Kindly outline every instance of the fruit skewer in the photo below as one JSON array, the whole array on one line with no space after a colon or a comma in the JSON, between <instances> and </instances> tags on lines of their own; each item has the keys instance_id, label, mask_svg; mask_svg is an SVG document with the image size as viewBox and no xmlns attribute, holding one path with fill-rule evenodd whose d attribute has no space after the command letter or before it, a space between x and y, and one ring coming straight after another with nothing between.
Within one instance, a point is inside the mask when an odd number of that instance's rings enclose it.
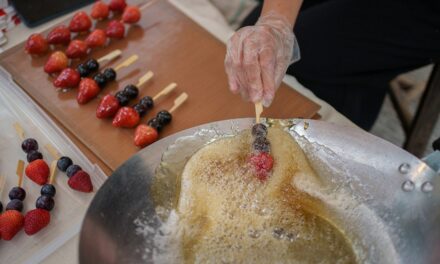
<instances>
[{"instance_id":1,"label":"fruit skewer","mask_svg":"<svg viewBox=\"0 0 440 264\"><path fill-rule=\"evenodd\" d=\"M160 130L165 126L169 124L172 120L172 114L187 100L188 96L186 93L182 93L177 99L175 99L173 107L169 111L163 110L158 113L155 118L151 119L147 124L142 124L138 125L135 131L134 136L134 144L138 147L143 148L153 143L158 140Z\"/></svg>"},{"instance_id":2,"label":"fruit skewer","mask_svg":"<svg viewBox=\"0 0 440 264\"><path fill-rule=\"evenodd\" d=\"M252 128L253 143L252 144L252 151L248 159L249 162L252 166L255 172L256 177L261 181L265 181L269 178L271 170L272 170L274 161L272 156L270 153L271 150L270 143L267 139L267 135L268 131L267 127L263 124L259 122L259 118L257 115L257 122Z\"/></svg>"},{"instance_id":3,"label":"fruit skewer","mask_svg":"<svg viewBox=\"0 0 440 264\"><path fill-rule=\"evenodd\" d=\"M135 85L130 84L126 86L122 91L118 91L115 95L108 94L103 97L98 105L96 112L96 117L100 119L106 118L113 117L120 108L124 106L128 105L129 101L134 99L138 96L140 88L146 83L154 76L153 72L149 71L139 79L137 84Z\"/></svg>"},{"instance_id":4,"label":"fruit skewer","mask_svg":"<svg viewBox=\"0 0 440 264\"><path fill-rule=\"evenodd\" d=\"M170 93L177 87L177 83L172 83L167 86L161 91L153 97L147 96L143 97L139 102L132 107L126 106L119 108L114 117L112 123L113 126L118 127L131 128L136 126L140 122L140 118L144 116L148 111L154 107L154 103L160 98Z\"/></svg>"}]
</instances>

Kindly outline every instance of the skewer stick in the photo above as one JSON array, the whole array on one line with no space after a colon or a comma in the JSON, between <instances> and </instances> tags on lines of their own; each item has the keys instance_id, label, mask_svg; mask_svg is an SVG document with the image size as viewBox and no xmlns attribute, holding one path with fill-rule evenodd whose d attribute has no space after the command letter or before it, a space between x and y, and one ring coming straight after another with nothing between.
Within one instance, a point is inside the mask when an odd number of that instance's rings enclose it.
<instances>
[{"instance_id":1,"label":"skewer stick","mask_svg":"<svg viewBox=\"0 0 440 264\"><path fill-rule=\"evenodd\" d=\"M18 187L22 187L23 176L24 162L23 160L18 160L17 166L16 173L18 177Z\"/></svg>"},{"instance_id":2,"label":"skewer stick","mask_svg":"<svg viewBox=\"0 0 440 264\"><path fill-rule=\"evenodd\" d=\"M148 71L146 74L141 77L136 85L139 88L144 84L150 80L154 75L155 74L151 71Z\"/></svg>"},{"instance_id":3,"label":"skewer stick","mask_svg":"<svg viewBox=\"0 0 440 264\"><path fill-rule=\"evenodd\" d=\"M255 109L256 119L256 123L260 123L260 118L261 114L263 111L263 106L261 102L257 102L259 103L255 103Z\"/></svg>"},{"instance_id":4,"label":"skewer stick","mask_svg":"<svg viewBox=\"0 0 440 264\"><path fill-rule=\"evenodd\" d=\"M166 95L173 91L177 86L177 84L175 83L171 83L167 86L161 91L153 97L153 101L155 101L161 97Z\"/></svg>"},{"instance_id":5,"label":"skewer stick","mask_svg":"<svg viewBox=\"0 0 440 264\"><path fill-rule=\"evenodd\" d=\"M176 99L175 99L173 107L171 108L169 112L172 113L176 110L187 100L188 96L185 92L183 93Z\"/></svg>"},{"instance_id":6,"label":"skewer stick","mask_svg":"<svg viewBox=\"0 0 440 264\"><path fill-rule=\"evenodd\" d=\"M52 145L48 143L48 144L45 145L46 150L48 151L55 160L57 160L61 157L60 156L57 150Z\"/></svg>"},{"instance_id":7,"label":"skewer stick","mask_svg":"<svg viewBox=\"0 0 440 264\"><path fill-rule=\"evenodd\" d=\"M138 55L133 55L131 56L120 64L115 67L114 70L117 71L125 67L127 67L137 60L138 59Z\"/></svg>"},{"instance_id":8,"label":"skewer stick","mask_svg":"<svg viewBox=\"0 0 440 264\"><path fill-rule=\"evenodd\" d=\"M97 63L101 63L106 61L110 61L121 55L121 50L117 49L113 51L102 57L96 60L99 62Z\"/></svg>"},{"instance_id":9,"label":"skewer stick","mask_svg":"<svg viewBox=\"0 0 440 264\"><path fill-rule=\"evenodd\" d=\"M50 167L50 173L49 184L53 184L55 177L57 169L57 160L53 160Z\"/></svg>"},{"instance_id":10,"label":"skewer stick","mask_svg":"<svg viewBox=\"0 0 440 264\"><path fill-rule=\"evenodd\" d=\"M13 124L14 129L15 129L17 134L21 140L24 140L24 131L20 124L17 122Z\"/></svg>"},{"instance_id":11,"label":"skewer stick","mask_svg":"<svg viewBox=\"0 0 440 264\"><path fill-rule=\"evenodd\" d=\"M0 194L2 194L6 181L4 176L0 175Z\"/></svg>"},{"instance_id":12,"label":"skewer stick","mask_svg":"<svg viewBox=\"0 0 440 264\"><path fill-rule=\"evenodd\" d=\"M147 8L155 3L159 1L160 0L150 0L149 2L139 7L140 10L146 9Z\"/></svg>"}]
</instances>

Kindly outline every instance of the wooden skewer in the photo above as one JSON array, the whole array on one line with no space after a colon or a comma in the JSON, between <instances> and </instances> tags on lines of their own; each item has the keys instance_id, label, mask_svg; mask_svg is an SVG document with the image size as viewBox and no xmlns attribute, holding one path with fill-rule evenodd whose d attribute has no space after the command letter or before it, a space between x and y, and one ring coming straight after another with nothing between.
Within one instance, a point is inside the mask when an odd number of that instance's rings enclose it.
<instances>
[{"instance_id":1,"label":"wooden skewer","mask_svg":"<svg viewBox=\"0 0 440 264\"><path fill-rule=\"evenodd\" d=\"M159 1L160 0L150 0L149 2L139 7L140 10L146 9L148 7Z\"/></svg>"},{"instance_id":2,"label":"wooden skewer","mask_svg":"<svg viewBox=\"0 0 440 264\"><path fill-rule=\"evenodd\" d=\"M261 102L257 102L259 103L255 103L255 109L256 119L256 123L260 123L260 118L261 114L263 111L263 106Z\"/></svg>"},{"instance_id":3,"label":"wooden skewer","mask_svg":"<svg viewBox=\"0 0 440 264\"><path fill-rule=\"evenodd\" d=\"M50 167L50 173L49 184L53 184L55 177L57 169L57 160L53 160Z\"/></svg>"},{"instance_id":4,"label":"wooden skewer","mask_svg":"<svg viewBox=\"0 0 440 264\"><path fill-rule=\"evenodd\" d=\"M2 194L6 181L4 176L0 175L0 194Z\"/></svg>"},{"instance_id":5,"label":"wooden skewer","mask_svg":"<svg viewBox=\"0 0 440 264\"><path fill-rule=\"evenodd\" d=\"M114 70L117 71L125 67L127 67L137 60L138 59L138 55L133 55L131 56L120 64L115 67Z\"/></svg>"},{"instance_id":6,"label":"wooden skewer","mask_svg":"<svg viewBox=\"0 0 440 264\"><path fill-rule=\"evenodd\" d=\"M20 124L17 122L13 124L14 129L16 130L17 134L21 140L24 140L24 131Z\"/></svg>"},{"instance_id":7,"label":"wooden skewer","mask_svg":"<svg viewBox=\"0 0 440 264\"><path fill-rule=\"evenodd\" d=\"M121 50L117 49L113 51L102 57L97 60L99 62L97 63L102 63L106 61L110 61L121 55Z\"/></svg>"},{"instance_id":8,"label":"wooden skewer","mask_svg":"<svg viewBox=\"0 0 440 264\"><path fill-rule=\"evenodd\" d=\"M169 112L172 113L176 110L187 100L188 96L185 92L183 93L176 99L175 99L173 107L171 108Z\"/></svg>"},{"instance_id":9,"label":"wooden skewer","mask_svg":"<svg viewBox=\"0 0 440 264\"><path fill-rule=\"evenodd\" d=\"M18 160L17 166L16 173L18 177L18 187L22 187L23 176L24 162L23 160Z\"/></svg>"},{"instance_id":10,"label":"wooden skewer","mask_svg":"<svg viewBox=\"0 0 440 264\"><path fill-rule=\"evenodd\" d=\"M150 80L154 75L152 71L148 71L146 74L141 77L136 85L139 88L144 84Z\"/></svg>"},{"instance_id":11,"label":"wooden skewer","mask_svg":"<svg viewBox=\"0 0 440 264\"><path fill-rule=\"evenodd\" d=\"M167 86L161 91L153 97L153 101L155 101L161 97L166 95L173 91L177 86L177 84L175 83L171 83Z\"/></svg>"},{"instance_id":12,"label":"wooden skewer","mask_svg":"<svg viewBox=\"0 0 440 264\"><path fill-rule=\"evenodd\" d=\"M45 145L46 150L48 151L55 160L57 160L61 157L60 156L57 150L52 145L48 143L48 144Z\"/></svg>"}]
</instances>

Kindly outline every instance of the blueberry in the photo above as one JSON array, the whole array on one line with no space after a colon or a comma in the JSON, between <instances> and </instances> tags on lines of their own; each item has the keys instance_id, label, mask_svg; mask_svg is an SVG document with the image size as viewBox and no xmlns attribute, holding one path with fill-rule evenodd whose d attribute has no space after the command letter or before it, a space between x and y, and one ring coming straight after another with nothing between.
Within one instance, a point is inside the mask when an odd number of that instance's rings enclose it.
<instances>
[{"instance_id":1,"label":"blueberry","mask_svg":"<svg viewBox=\"0 0 440 264\"><path fill-rule=\"evenodd\" d=\"M172 114L165 110L161 110L156 116L157 119L160 124L165 125L169 124L172 120Z\"/></svg>"},{"instance_id":2,"label":"blueberry","mask_svg":"<svg viewBox=\"0 0 440 264\"><path fill-rule=\"evenodd\" d=\"M160 124L157 118L154 118L150 120L149 119L148 124L149 126L155 128L159 133L162 130L163 126L164 125Z\"/></svg>"},{"instance_id":3,"label":"blueberry","mask_svg":"<svg viewBox=\"0 0 440 264\"><path fill-rule=\"evenodd\" d=\"M128 85L124 88L123 92L125 95L131 99L135 99L138 95L139 93L139 89L134 85Z\"/></svg>"},{"instance_id":4,"label":"blueberry","mask_svg":"<svg viewBox=\"0 0 440 264\"><path fill-rule=\"evenodd\" d=\"M64 156L60 158L57 162L57 168L62 171L65 172L66 172L67 168L74 163L72 161L69 157Z\"/></svg>"},{"instance_id":5,"label":"blueberry","mask_svg":"<svg viewBox=\"0 0 440 264\"><path fill-rule=\"evenodd\" d=\"M81 77L87 77L90 73L91 72L87 66L85 65L87 64L82 63L78 65L76 69L78 73L79 73Z\"/></svg>"},{"instance_id":6,"label":"blueberry","mask_svg":"<svg viewBox=\"0 0 440 264\"><path fill-rule=\"evenodd\" d=\"M82 170L82 168L78 165L75 164L71 165L67 168L66 173L66 174L69 178L73 176L74 174L80 170Z\"/></svg>"},{"instance_id":7,"label":"blueberry","mask_svg":"<svg viewBox=\"0 0 440 264\"><path fill-rule=\"evenodd\" d=\"M26 195L26 193L24 189L20 187L16 186L18 187L14 187L10 190L9 195L10 200L18 199L19 200L23 201L25 199Z\"/></svg>"},{"instance_id":8,"label":"blueberry","mask_svg":"<svg viewBox=\"0 0 440 264\"><path fill-rule=\"evenodd\" d=\"M133 106L134 110L138 113L140 117L142 117L147 113L148 109L147 110L146 106L143 105L139 103Z\"/></svg>"},{"instance_id":9,"label":"blueberry","mask_svg":"<svg viewBox=\"0 0 440 264\"><path fill-rule=\"evenodd\" d=\"M120 91L116 93L115 96L118 101L120 105L120 106L124 106L128 105L129 101L130 100L128 96L123 93L123 92Z\"/></svg>"},{"instance_id":10,"label":"blueberry","mask_svg":"<svg viewBox=\"0 0 440 264\"><path fill-rule=\"evenodd\" d=\"M29 139L25 139L22 143L22 150L26 153L30 152L32 150L38 150L38 144L36 140L32 138L27 138Z\"/></svg>"},{"instance_id":11,"label":"blueberry","mask_svg":"<svg viewBox=\"0 0 440 264\"><path fill-rule=\"evenodd\" d=\"M113 81L115 80L117 75L115 70L111 68L108 68L104 70L103 74L105 77L107 81L108 82Z\"/></svg>"},{"instance_id":12,"label":"blueberry","mask_svg":"<svg viewBox=\"0 0 440 264\"><path fill-rule=\"evenodd\" d=\"M22 201L17 199L15 199L11 200L8 204L7 203L6 210L16 210L20 212L23 210L23 203Z\"/></svg>"},{"instance_id":13,"label":"blueberry","mask_svg":"<svg viewBox=\"0 0 440 264\"><path fill-rule=\"evenodd\" d=\"M102 73L97 73L93 78L100 88L104 88L107 82L106 78L105 77Z\"/></svg>"},{"instance_id":14,"label":"blueberry","mask_svg":"<svg viewBox=\"0 0 440 264\"><path fill-rule=\"evenodd\" d=\"M4 212L3 211L3 205L0 200L0 213Z\"/></svg>"},{"instance_id":15,"label":"blueberry","mask_svg":"<svg viewBox=\"0 0 440 264\"><path fill-rule=\"evenodd\" d=\"M94 72L98 70L99 68L99 64L97 60L93 59L90 59L85 63L87 68L89 71L90 72Z\"/></svg>"},{"instance_id":16,"label":"blueberry","mask_svg":"<svg viewBox=\"0 0 440 264\"><path fill-rule=\"evenodd\" d=\"M141 104L147 107L147 109L150 109L154 107L154 103L153 99L149 96L147 96L143 97L140 101L140 105Z\"/></svg>"},{"instance_id":17,"label":"blueberry","mask_svg":"<svg viewBox=\"0 0 440 264\"><path fill-rule=\"evenodd\" d=\"M51 211L54 207L55 203L52 197L46 196L47 195L43 195L39 197L36 202L36 208L43 209L49 211Z\"/></svg>"},{"instance_id":18,"label":"blueberry","mask_svg":"<svg viewBox=\"0 0 440 264\"><path fill-rule=\"evenodd\" d=\"M54 185L50 184L46 184L42 186L40 194L44 196L54 197L56 193L56 189L55 189Z\"/></svg>"},{"instance_id":19,"label":"blueberry","mask_svg":"<svg viewBox=\"0 0 440 264\"><path fill-rule=\"evenodd\" d=\"M35 160L39 159L43 159L43 156L41 152L40 154L40 152L36 150L33 150L27 153L27 160L29 163Z\"/></svg>"},{"instance_id":20,"label":"blueberry","mask_svg":"<svg viewBox=\"0 0 440 264\"><path fill-rule=\"evenodd\" d=\"M259 152L264 152L269 153L270 151L270 144L268 140L264 137L256 137L252 145L253 149Z\"/></svg>"},{"instance_id":21,"label":"blueberry","mask_svg":"<svg viewBox=\"0 0 440 264\"><path fill-rule=\"evenodd\" d=\"M267 128L264 124L258 123L252 127L252 135L256 137L266 137L267 133Z\"/></svg>"}]
</instances>

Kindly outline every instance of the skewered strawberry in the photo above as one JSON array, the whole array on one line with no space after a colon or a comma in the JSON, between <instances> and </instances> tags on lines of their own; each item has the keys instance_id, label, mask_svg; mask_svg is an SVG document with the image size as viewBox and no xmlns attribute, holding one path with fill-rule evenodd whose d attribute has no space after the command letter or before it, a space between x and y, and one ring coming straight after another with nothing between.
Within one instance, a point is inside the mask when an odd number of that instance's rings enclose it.
<instances>
[{"instance_id":1,"label":"skewered strawberry","mask_svg":"<svg viewBox=\"0 0 440 264\"><path fill-rule=\"evenodd\" d=\"M72 177L70 177L68 181L68 185L73 189L81 192L85 192L88 193L93 191L93 187L89 174L82 170L77 171Z\"/></svg>"},{"instance_id":2,"label":"skewered strawberry","mask_svg":"<svg viewBox=\"0 0 440 264\"><path fill-rule=\"evenodd\" d=\"M70 43L71 38L71 34L69 28L63 25L60 25L51 30L51 32L47 35L46 39L49 44L58 45L66 45Z\"/></svg>"},{"instance_id":3,"label":"skewered strawberry","mask_svg":"<svg viewBox=\"0 0 440 264\"><path fill-rule=\"evenodd\" d=\"M101 1L97 1L93 6L91 12L91 17L94 19L100 20L105 19L108 17L109 13L109 6L103 2Z\"/></svg>"},{"instance_id":4,"label":"skewered strawberry","mask_svg":"<svg viewBox=\"0 0 440 264\"><path fill-rule=\"evenodd\" d=\"M96 30L92 31L86 39L85 42L90 48L100 47L105 45L107 41L107 37L105 32L101 29L94 29Z\"/></svg>"},{"instance_id":5,"label":"skewered strawberry","mask_svg":"<svg viewBox=\"0 0 440 264\"><path fill-rule=\"evenodd\" d=\"M57 52L52 53L49 58L44 67L44 71L49 74L50 74L62 71L63 69L67 68L68 64L68 59L64 52L60 51L55 51Z\"/></svg>"},{"instance_id":6,"label":"skewered strawberry","mask_svg":"<svg viewBox=\"0 0 440 264\"><path fill-rule=\"evenodd\" d=\"M100 90L99 86L98 85L93 79L89 78L84 78L80 81L79 86L79 91L77 97L77 102L80 104L84 104L88 102L99 94Z\"/></svg>"},{"instance_id":7,"label":"skewered strawberry","mask_svg":"<svg viewBox=\"0 0 440 264\"><path fill-rule=\"evenodd\" d=\"M91 28L92 24L92 22L88 15L85 12L81 11L75 14L69 24L69 28L71 32L83 32L87 31Z\"/></svg>"},{"instance_id":8,"label":"skewered strawberry","mask_svg":"<svg viewBox=\"0 0 440 264\"><path fill-rule=\"evenodd\" d=\"M111 0L109 4L109 9L114 12L123 12L127 5L125 1L126 0Z\"/></svg>"},{"instance_id":9,"label":"skewered strawberry","mask_svg":"<svg viewBox=\"0 0 440 264\"><path fill-rule=\"evenodd\" d=\"M87 55L88 47L87 43L81 40L72 40L66 50L66 56L72 59L80 58Z\"/></svg>"},{"instance_id":10,"label":"skewered strawberry","mask_svg":"<svg viewBox=\"0 0 440 264\"><path fill-rule=\"evenodd\" d=\"M110 22L109 23L107 26L105 31L108 38L122 39L124 37L125 31L125 27L123 23L121 21L117 20L114 20Z\"/></svg>"},{"instance_id":11,"label":"skewered strawberry","mask_svg":"<svg viewBox=\"0 0 440 264\"><path fill-rule=\"evenodd\" d=\"M41 34L33 34L31 35L30 35L26 42L25 47L26 52L33 55L40 55L46 53L49 47L47 42Z\"/></svg>"},{"instance_id":12,"label":"skewered strawberry","mask_svg":"<svg viewBox=\"0 0 440 264\"><path fill-rule=\"evenodd\" d=\"M127 6L124 10L122 17L122 21L125 23L132 24L136 23L140 20L141 16L141 13L139 7L135 6Z\"/></svg>"},{"instance_id":13,"label":"skewered strawberry","mask_svg":"<svg viewBox=\"0 0 440 264\"><path fill-rule=\"evenodd\" d=\"M60 88L70 88L77 87L80 81L80 76L78 72L73 69L69 68L65 68L58 76L54 81L54 86Z\"/></svg>"},{"instance_id":14,"label":"skewered strawberry","mask_svg":"<svg viewBox=\"0 0 440 264\"><path fill-rule=\"evenodd\" d=\"M44 160L40 159L37 159L28 164L25 171L27 177L36 183L40 185L42 185L46 183L48 179L49 175L49 168L47 164Z\"/></svg>"},{"instance_id":15,"label":"skewered strawberry","mask_svg":"<svg viewBox=\"0 0 440 264\"><path fill-rule=\"evenodd\" d=\"M140 124L136 129L135 131L134 138L134 144L138 147L143 148L155 142L158 138L158 134L157 130L149 126L144 124Z\"/></svg>"},{"instance_id":16,"label":"skewered strawberry","mask_svg":"<svg viewBox=\"0 0 440 264\"><path fill-rule=\"evenodd\" d=\"M28 212L27 212L24 218L24 230L27 235L32 235L38 232L42 229L46 227L50 222L50 215L49 211L42 209L34 209Z\"/></svg>"}]
</instances>

